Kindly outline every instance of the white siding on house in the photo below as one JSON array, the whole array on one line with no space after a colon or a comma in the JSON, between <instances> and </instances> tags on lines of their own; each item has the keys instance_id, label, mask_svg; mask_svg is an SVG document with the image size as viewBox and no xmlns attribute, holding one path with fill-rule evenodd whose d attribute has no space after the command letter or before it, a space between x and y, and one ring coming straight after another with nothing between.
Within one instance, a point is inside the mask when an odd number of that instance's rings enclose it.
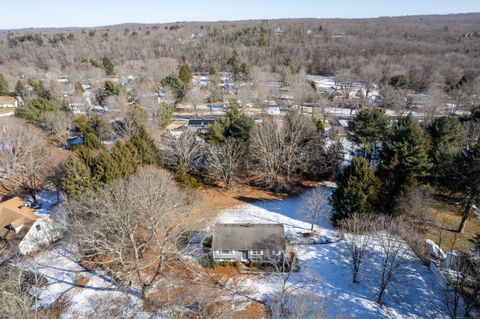
<instances>
[{"instance_id":1,"label":"white siding on house","mask_svg":"<svg viewBox=\"0 0 480 319\"><path fill-rule=\"evenodd\" d=\"M48 216L36 220L18 246L19 252L23 255L39 250L42 246L46 246L62 237L62 230L57 227L52 219Z\"/></svg>"}]
</instances>

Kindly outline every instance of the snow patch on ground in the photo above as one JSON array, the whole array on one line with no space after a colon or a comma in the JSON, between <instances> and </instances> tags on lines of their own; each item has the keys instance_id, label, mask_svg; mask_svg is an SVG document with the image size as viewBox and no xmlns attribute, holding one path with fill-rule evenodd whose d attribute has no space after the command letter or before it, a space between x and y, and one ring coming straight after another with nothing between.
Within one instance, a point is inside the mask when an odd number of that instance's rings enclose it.
<instances>
[{"instance_id":1,"label":"snow patch on ground","mask_svg":"<svg viewBox=\"0 0 480 319\"><path fill-rule=\"evenodd\" d=\"M293 197L283 200L272 200L256 201L225 210L217 219L215 222L220 223L252 223L263 224L280 223L284 225L286 235L290 242L297 244L303 244L326 243L338 240L336 232L330 222L329 218L330 206L326 205L323 213L314 228L315 236L303 238L302 234L310 232L311 227L310 223L302 220L298 212L302 203L301 197ZM327 187L322 188L328 197L332 193L333 188Z\"/></svg>"},{"instance_id":2,"label":"snow patch on ground","mask_svg":"<svg viewBox=\"0 0 480 319\"><path fill-rule=\"evenodd\" d=\"M412 252L404 275L399 282L389 287L384 300L386 305L380 306L376 302L379 273L380 253L378 244L374 243L360 273L359 283L352 283L350 266L347 247L343 240L337 241L336 233L330 222L328 214L331 209L327 201L325 205L325 213L315 227L317 232L330 240L321 245L302 242L300 234L309 230L310 225L300 219L297 212L301 202L300 196L283 200L257 201L223 211L216 221L223 223L283 223L287 237L295 243L296 252L300 262L300 271L293 274L291 283L299 283L301 289L296 290L295 295L305 295L307 299L316 296L325 300L327 311L332 317L369 318L449 318L448 311L444 303L443 287L434 273L417 258ZM231 286L241 284L251 297L271 303L280 289L280 282L276 275L263 274L244 277L238 282L230 282ZM331 193L333 189L325 186L325 192Z\"/></svg>"},{"instance_id":3,"label":"snow patch on ground","mask_svg":"<svg viewBox=\"0 0 480 319\"><path fill-rule=\"evenodd\" d=\"M46 278L48 282L46 286L34 292L38 298L37 306L45 308L49 307L61 299L66 300L68 304L62 318L90 318L95 316L95 309L101 306L106 306L110 300L118 299L125 303L126 299L129 304L125 305L128 311L134 311L141 306L141 301L137 292L132 290L128 291L128 299L126 292L108 277L96 272L92 272L87 270L81 266L74 256L76 255L73 249L65 244L60 244L35 256L19 265L22 268L37 272ZM90 278L87 284L83 287L76 285L75 280L81 276L86 276Z\"/></svg>"},{"instance_id":4,"label":"snow patch on ground","mask_svg":"<svg viewBox=\"0 0 480 319\"><path fill-rule=\"evenodd\" d=\"M36 196L37 201L36 202L36 207L35 214L42 215L46 215L51 213L53 209L59 202L58 197L58 193L55 191L41 191L43 192L39 192ZM32 203L33 199L31 199L27 202Z\"/></svg>"}]
</instances>

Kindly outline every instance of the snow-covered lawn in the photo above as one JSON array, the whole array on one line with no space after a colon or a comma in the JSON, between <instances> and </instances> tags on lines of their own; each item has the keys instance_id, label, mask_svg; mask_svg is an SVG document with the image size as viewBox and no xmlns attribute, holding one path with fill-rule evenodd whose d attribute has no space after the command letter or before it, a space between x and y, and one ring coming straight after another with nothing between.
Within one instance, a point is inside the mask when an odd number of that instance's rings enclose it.
<instances>
[{"instance_id":1,"label":"snow-covered lawn","mask_svg":"<svg viewBox=\"0 0 480 319\"><path fill-rule=\"evenodd\" d=\"M301 282L304 288L296 291L297 294L305 294L310 301L314 295L324 300L328 312L332 317L341 316L349 318L448 318L448 312L444 304L444 297L441 285L431 270L412 254L407 267L408 271L400 282L387 289L384 306L379 306L376 302L379 271L379 261L380 255L377 247L372 248L368 259L362 267L360 274L360 282L355 284L351 282L351 274L346 245L343 240L336 240L336 233L329 220L330 206L325 202L325 214L317 223L316 230L321 238L326 239L323 244L306 244L301 241L300 233L309 231L310 227L297 213L301 200L297 197L281 200L252 202L235 208L223 211L216 221L223 223L283 223L287 237L293 241L300 263L300 271L294 274L291 282ZM272 301L279 288L279 280L274 276L252 276L240 280L246 291L253 291L251 297L268 301ZM333 188L324 186L325 192L332 192Z\"/></svg>"},{"instance_id":2,"label":"snow-covered lawn","mask_svg":"<svg viewBox=\"0 0 480 319\"><path fill-rule=\"evenodd\" d=\"M284 200L271 200L259 201L225 210L222 213L216 220L217 223L259 223L263 224L280 223L284 225L286 236L293 243L297 244L309 242L323 243L337 241L337 235L328 218L328 213L329 207L325 205L325 210L315 227L316 236L305 238L301 234L310 232L311 224L298 219L298 209L301 203L301 197L295 197ZM329 198L332 188L324 188L325 194L326 192Z\"/></svg>"},{"instance_id":3,"label":"snow-covered lawn","mask_svg":"<svg viewBox=\"0 0 480 319\"><path fill-rule=\"evenodd\" d=\"M105 307L109 305L111 300L118 299L123 303L128 302L125 308L134 311L141 305L141 301L138 297L138 293L132 290L127 294L109 278L97 272L92 272L87 270L80 265L78 260L74 258L75 254L70 247L65 244L59 244L36 256L20 264L20 268L31 270L36 272L45 277L48 281L47 285L35 292L38 299L38 307L48 307L61 300L67 304L66 308L62 318L91 318L95 317L95 311L101 306ZM75 280L83 276L89 277L88 283L82 287L75 283Z\"/></svg>"},{"instance_id":4,"label":"snow-covered lawn","mask_svg":"<svg viewBox=\"0 0 480 319\"><path fill-rule=\"evenodd\" d=\"M295 291L296 295L305 295L307 302L316 302L323 299L322 303L331 317L360 318L448 318L448 312L444 304L442 288L433 272L425 266L413 254L408 265L408 273L402 277L402 282L387 289L384 307L376 304L379 255L378 247L374 246L360 272L359 283L352 284L346 243L339 238L329 219L330 206L326 201L324 213L315 226L316 236L305 238L301 235L310 231L310 225L297 213L301 202L300 196L281 200L255 201L236 207L224 210L214 222L231 223L284 223L286 235L294 244L300 263L300 271L293 274L291 282L301 283L302 288ZM48 284L37 291L38 306L47 307L60 300L67 304L62 318L93 318L111 305L125 305L123 311L138 318L148 317L152 314L141 313L142 304L137 291L131 290L127 293L107 276L97 272L88 271L80 265L72 248L65 244L60 243L37 255L28 259L20 264L21 268L33 270L41 274L48 280ZM275 275L249 275L232 278L228 283L233 287L242 286L249 297L272 303L279 290L280 282ZM42 203L53 203L54 195L50 193L40 195ZM327 183L322 187L325 194L330 194L336 185ZM85 286L79 286L75 281L82 276L90 277Z\"/></svg>"}]
</instances>

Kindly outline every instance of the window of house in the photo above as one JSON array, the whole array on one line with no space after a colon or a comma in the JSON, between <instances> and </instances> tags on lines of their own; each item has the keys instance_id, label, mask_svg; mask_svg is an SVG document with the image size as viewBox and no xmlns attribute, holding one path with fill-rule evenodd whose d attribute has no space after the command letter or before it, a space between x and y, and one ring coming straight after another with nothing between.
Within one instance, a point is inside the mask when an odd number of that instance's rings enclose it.
<instances>
[{"instance_id":1,"label":"window of house","mask_svg":"<svg viewBox=\"0 0 480 319\"><path fill-rule=\"evenodd\" d=\"M234 251L232 250L220 250L219 253L223 255L233 255L234 253Z\"/></svg>"},{"instance_id":2,"label":"window of house","mask_svg":"<svg viewBox=\"0 0 480 319\"><path fill-rule=\"evenodd\" d=\"M280 250L272 250L272 255L277 256L278 256L282 255L282 251Z\"/></svg>"},{"instance_id":3,"label":"window of house","mask_svg":"<svg viewBox=\"0 0 480 319\"><path fill-rule=\"evenodd\" d=\"M261 250L251 250L249 253L252 255L263 255L263 251Z\"/></svg>"}]
</instances>

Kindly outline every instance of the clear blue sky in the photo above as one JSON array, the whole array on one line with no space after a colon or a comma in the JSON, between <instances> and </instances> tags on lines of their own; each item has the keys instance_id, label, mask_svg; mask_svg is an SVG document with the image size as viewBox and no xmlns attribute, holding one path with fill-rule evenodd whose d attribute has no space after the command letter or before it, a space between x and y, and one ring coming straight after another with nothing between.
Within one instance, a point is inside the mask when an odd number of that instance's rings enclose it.
<instances>
[{"instance_id":1,"label":"clear blue sky","mask_svg":"<svg viewBox=\"0 0 480 319\"><path fill-rule=\"evenodd\" d=\"M303 17L326 18L355 18L425 14L439 14L473 12L480 12L480 0L289 0L156 0L0 0L3 13L0 22L0 29L25 28L32 27L99 26L130 22L149 23L156 23L180 21L207 21L253 19L266 18L296 18Z\"/></svg>"}]
</instances>

